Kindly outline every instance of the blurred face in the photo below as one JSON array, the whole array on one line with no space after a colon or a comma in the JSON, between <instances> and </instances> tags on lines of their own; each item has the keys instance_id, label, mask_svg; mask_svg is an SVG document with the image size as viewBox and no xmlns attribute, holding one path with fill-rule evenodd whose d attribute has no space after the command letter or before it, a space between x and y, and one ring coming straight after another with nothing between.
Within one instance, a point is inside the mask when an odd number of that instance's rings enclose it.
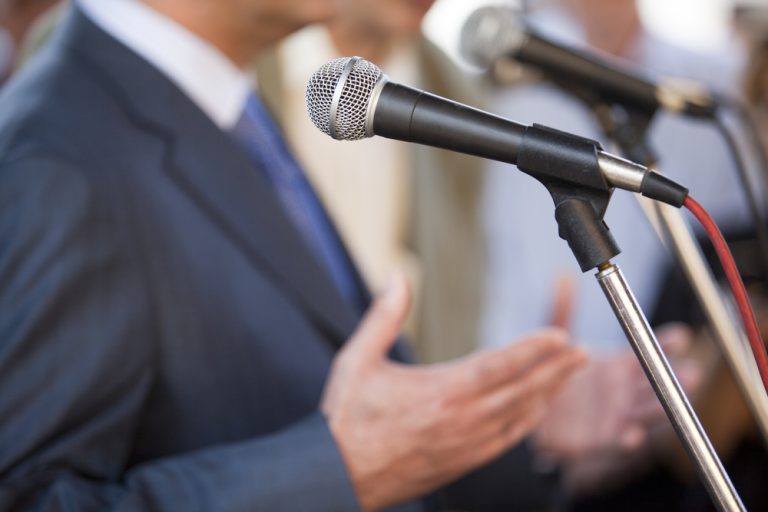
<instances>
[{"instance_id":1,"label":"blurred face","mask_svg":"<svg viewBox=\"0 0 768 512\"><path fill-rule=\"evenodd\" d=\"M421 22L435 0L340 0L339 4L340 10L339 16L354 25L390 37L411 37L416 35L420 32Z\"/></svg>"},{"instance_id":2,"label":"blurred face","mask_svg":"<svg viewBox=\"0 0 768 512\"><path fill-rule=\"evenodd\" d=\"M606 30L616 29L620 30L628 21L633 19L636 7L635 0L563 0L564 5L580 20L585 27L590 28L602 28Z\"/></svg>"},{"instance_id":3,"label":"blurred face","mask_svg":"<svg viewBox=\"0 0 768 512\"><path fill-rule=\"evenodd\" d=\"M604 51L617 55L621 55L637 34L640 29L640 23L635 0L562 0L563 4L574 16L586 31L588 42Z\"/></svg>"},{"instance_id":4,"label":"blurred face","mask_svg":"<svg viewBox=\"0 0 768 512\"><path fill-rule=\"evenodd\" d=\"M339 0L213 0L219 9L227 9L228 13L232 18L233 23L237 23L247 31L262 30L274 34L275 40L285 36L309 24L326 21L337 14ZM226 5L230 3L231 9Z\"/></svg>"},{"instance_id":5,"label":"blurred face","mask_svg":"<svg viewBox=\"0 0 768 512\"><path fill-rule=\"evenodd\" d=\"M336 15L339 0L141 0L146 4L189 28L221 49L235 62L240 65L246 65L263 50L286 36L308 24L325 21Z\"/></svg>"}]
</instances>

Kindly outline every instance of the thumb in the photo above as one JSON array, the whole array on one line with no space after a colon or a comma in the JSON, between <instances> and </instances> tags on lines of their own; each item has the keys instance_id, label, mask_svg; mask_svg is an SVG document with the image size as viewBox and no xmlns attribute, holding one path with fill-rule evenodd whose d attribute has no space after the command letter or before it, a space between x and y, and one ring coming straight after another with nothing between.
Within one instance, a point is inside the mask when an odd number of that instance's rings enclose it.
<instances>
[{"instance_id":1,"label":"thumb","mask_svg":"<svg viewBox=\"0 0 768 512\"><path fill-rule=\"evenodd\" d=\"M384 291L378 295L373 303L346 344L343 351L346 357L352 359L357 364L370 363L384 358L396 340L407 315L410 303L410 292L406 281L401 273L397 272L390 279Z\"/></svg>"},{"instance_id":2,"label":"thumb","mask_svg":"<svg viewBox=\"0 0 768 512\"><path fill-rule=\"evenodd\" d=\"M568 274L563 273L558 276L555 282L552 310L550 321L550 325L564 329L569 330L573 313L575 292L575 284L573 278Z\"/></svg>"}]
</instances>

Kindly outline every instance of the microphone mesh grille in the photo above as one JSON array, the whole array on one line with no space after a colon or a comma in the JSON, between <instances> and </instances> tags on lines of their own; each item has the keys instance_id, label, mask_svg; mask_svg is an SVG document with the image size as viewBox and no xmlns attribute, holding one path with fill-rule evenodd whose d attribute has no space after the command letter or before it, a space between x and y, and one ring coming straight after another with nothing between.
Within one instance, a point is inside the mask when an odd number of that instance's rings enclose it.
<instances>
[{"instance_id":1,"label":"microphone mesh grille","mask_svg":"<svg viewBox=\"0 0 768 512\"><path fill-rule=\"evenodd\" d=\"M320 130L329 135L334 136L331 131L331 122L336 124L335 138L339 140L358 140L368 137L365 129L369 103L375 87L383 75L381 69L366 60L357 58L355 63L344 83L334 119L331 119L333 98L346 66L352 58L340 58L331 61L320 68L310 79L306 92L306 103L311 120Z\"/></svg>"}]
</instances>

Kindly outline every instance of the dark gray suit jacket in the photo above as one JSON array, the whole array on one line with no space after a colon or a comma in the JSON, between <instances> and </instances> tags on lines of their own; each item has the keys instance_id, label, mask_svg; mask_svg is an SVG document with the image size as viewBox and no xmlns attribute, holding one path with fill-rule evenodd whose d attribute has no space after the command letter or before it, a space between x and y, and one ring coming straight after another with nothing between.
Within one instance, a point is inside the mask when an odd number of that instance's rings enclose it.
<instances>
[{"instance_id":1,"label":"dark gray suit jacket","mask_svg":"<svg viewBox=\"0 0 768 512\"><path fill-rule=\"evenodd\" d=\"M317 406L334 353L356 326L360 313L346 304L285 216L269 185L240 148L159 72L74 10L46 49L2 92L0 107L0 509L71 510L251 511L347 511L359 508L342 459ZM511 478L500 487L484 488L489 479L473 476L443 494L459 505L486 501L489 509L507 510L530 492L535 479L526 476L527 454L519 451L486 471ZM427 510L426 501L414 501L399 510Z\"/></svg>"}]
</instances>

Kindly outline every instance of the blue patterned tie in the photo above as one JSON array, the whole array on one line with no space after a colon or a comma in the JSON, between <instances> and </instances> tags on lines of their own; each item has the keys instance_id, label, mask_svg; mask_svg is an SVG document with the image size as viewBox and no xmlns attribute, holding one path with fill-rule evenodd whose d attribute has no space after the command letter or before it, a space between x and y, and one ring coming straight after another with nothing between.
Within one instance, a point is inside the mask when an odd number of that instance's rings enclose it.
<instances>
[{"instance_id":1,"label":"blue patterned tie","mask_svg":"<svg viewBox=\"0 0 768 512\"><path fill-rule=\"evenodd\" d=\"M243 114L233 131L235 138L270 182L287 214L317 258L321 261L345 299L358 308L362 307L364 293L361 289L346 252L330 220L298 163L294 159L274 121L262 102L256 95L250 95Z\"/></svg>"}]
</instances>

